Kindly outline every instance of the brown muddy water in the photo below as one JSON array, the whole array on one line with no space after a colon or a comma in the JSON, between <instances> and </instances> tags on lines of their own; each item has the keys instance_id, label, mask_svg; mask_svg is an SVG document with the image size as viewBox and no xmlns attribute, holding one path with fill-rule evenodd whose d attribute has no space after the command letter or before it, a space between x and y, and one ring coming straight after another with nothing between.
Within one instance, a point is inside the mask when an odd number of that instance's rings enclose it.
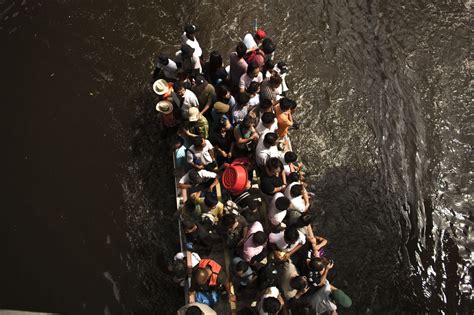
<instances>
[{"instance_id":1,"label":"brown muddy water","mask_svg":"<svg viewBox=\"0 0 474 315\"><path fill-rule=\"evenodd\" d=\"M153 94L148 83L157 51L177 51L182 26L189 21L199 26L198 38L207 55L214 48L226 55L244 33L251 29L256 19L277 44L276 60L285 60L290 67L289 83L292 96L301 104L297 118L302 127L292 133L293 144L308 168L309 183L318 198L314 208L319 217L315 229L331 241L327 251L336 263L335 285L344 289L354 299L354 306L343 314L430 313L472 313L472 251L473 247L472 166L473 120L472 93L472 1L324 1L270 1L244 4L226 1L138 1L0 0L0 22L2 77L2 160L4 179L2 183L0 290L0 308L87 314L171 314L183 303L182 293L172 283L162 266L178 250L172 173L167 141L170 135L157 129Z\"/></svg>"}]
</instances>

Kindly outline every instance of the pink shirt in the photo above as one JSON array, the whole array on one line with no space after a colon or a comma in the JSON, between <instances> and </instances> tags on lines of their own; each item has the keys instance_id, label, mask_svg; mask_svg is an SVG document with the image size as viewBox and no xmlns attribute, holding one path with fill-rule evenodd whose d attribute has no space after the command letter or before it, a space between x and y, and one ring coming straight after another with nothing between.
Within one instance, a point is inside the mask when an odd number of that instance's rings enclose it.
<instances>
[{"instance_id":1,"label":"pink shirt","mask_svg":"<svg viewBox=\"0 0 474 315\"><path fill-rule=\"evenodd\" d=\"M253 239L251 235L259 231L264 231L262 224L258 221L255 221L250 227L245 237L246 241L244 242L243 249L243 256L244 260L248 262L255 256L261 253L266 244L258 246L254 244Z\"/></svg>"}]
</instances>

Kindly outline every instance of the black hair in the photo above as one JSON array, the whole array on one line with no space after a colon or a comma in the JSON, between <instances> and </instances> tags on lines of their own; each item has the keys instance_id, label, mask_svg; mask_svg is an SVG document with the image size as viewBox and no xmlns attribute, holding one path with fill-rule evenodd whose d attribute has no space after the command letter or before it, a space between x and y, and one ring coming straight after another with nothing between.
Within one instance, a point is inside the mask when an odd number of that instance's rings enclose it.
<instances>
[{"instance_id":1,"label":"black hair","mask_svg":"<svg viewBox=\"0 0 474 315\"><path fill-rule=\"evenodd\" d=\"M245 307L237 311L237 315L257 315L257 313L253 308L246 306L248 307Z\"/></svg>"},{"instance_id":2,"label":"black hair","mask_svg":"<svg viewBox=\"0 0 474 315\"><path fill-rule=\"evenodd\" d=\"M307 284L307 283L306 279L302 276L297 276L290 279L290 287L296 290L300 291L306 288Z\"/></svg>"},{"instance_id":3,"label":"black hair","mask_svg":"<svg viewBox=\"0 0 474 315\"><path fill-rule=\"evenodd\" d=\"M186 276L187 268L186 262L182 259L177 259L172 262L171 261L170 267L172 274L177 277L184 277Z\"/></svg>"},{"instance_id":4,"label":"black hair","mask_svg":"<svg viewBox=\"0 0 474 315\"><path fill-rule=\"evenodd\" d=\"M290 109L294 110L297 106L297 102L293 100L290 100Z\"/></svg>"},{"instance_id":5,"label":"black hair","mask_svg":"<svg viewBox=\"0 0 474 315\"><path fill-rule=\"evenodd\" d=\"M222 218L222 223L224 227L229 228L230 228L235 224L236 220L236 215L231 213L226 213Z\"/></svg>"},{"instance_id":6,"label":"black hair","mask_svg":"<svg viewBox=\"0 0 474 315\"><path fill-rule=\"evenodd\" d=\"M262 305L262 310L267 313L271 314L275 314L279 311L281 307L281 303L280 302L277 298L273 297L267 297L263 300Z\"/></svg>"},{"instance_id":7,"label":"black hair","mask_svg":"<svg viewBox=\"0 0 474 315\"><path fill-rule=\"evenodd\" d=\"M270 85L275 88L279 86L282 82L282 78L277 74L273 74L270 78L269 81Z\"/></svg>"},{"instance_id":8,"label":"black hair","mask_svg":"<svg viewBox=\"0 0 474 315\"><path fill-rule=\"evenodd\" d=\"M194 305L186 309L185 315L203 315L203 313L201 309L198 306Z\"/></svg>"},{"instance_id":9,"label":"black hair","mask_svg":"<svg viewBox=\"0 0 474 315\"><path fill-rule=\"evenodd\" d=\"M256 245L260 246L265 244L267 242L268 238L266 234L262 231L258 231L253 234L252 239L255 244Z\"/></svg>"},{"instance_id":10,"label":"black hair","mask_svg":"<svg viewBox=\"0 0 474 315\"><path fill-rule=\"evenodd\" d=\"M159 63L164 65L168 65L169 61L169 58L167 54L165 53L160 53L158 57L158 59Z\"/></svg>"},{"instance_id":11,"label":"black hair","mask_svg":"<svg viewBox=\"0 0 474 315\"><path fill-rule=\"evenodd\" d=\"M281 100L280 98L280 108L282 112L286 111L291 108L292 104L292 101L290 99L286 98L282 98Z\"/></svg>"},{"instance_id":12,"label":"black hair","mask_svg":"<svg viewBox=\"0 0 474 315\"><path fill-rule=\"evenodd\" d=\"M250 265L246 262L242 260L238 262L235 266L235 271L238 272L246 272L248 270L249 266Z\"/></svg>"},{"instance_id":13,"label":"black hair","mask_svg":"<svg viewBox=\"0 0 474 315\"><path fill-rule=\"evenodd\" d=\"M268 146L272 146L277 144L276 143L278 139L278 134L277 134L274 132L267 132L264 137L264 145Z\"/></svg>"},{"instance_id":14,"label":"black hair","mask_svg":"<svg viewBox=\"0 0 474 315\"><path fill-rule=\"evenodd\" d=\"M184 85L182 82L178 81L176 81L173 85L173 90L176 92L181 89L186 87Z\"/></svg>"},{"instance_id":15,"label":"black hair","mask_svg":"<svg viewBox=\"0 0 474 315\"><path fill-rule=\"evenodd\" d=\"M200 183L201 181L201 177L196 169L192 168L188 173L188 176L190 181L192 185L196 185Z\"/></svg>"},{"instance_id":16,"label":"black hair","mask_svg":"<svg viewBox=\"0 0 474 315\"><path fill-rule=\"evenodd\" d=\"M284 159L286 163L292 163L297 161L297 157L296 153L292 152L294 151L289 151L284 154Z\"/></svg>"},{"instance_id":17,"label":"black hair","mask_svg":"<svg viewBox=\"0 0 474 315\"><path fill-rule=\"evenodd\" d=\"M181 224L184 230L188 230L192 228L196 225L196 221L195 223L194 221L189 219L184 219L186 220L183 220Z\"/></svg>"},{"instance_id":18,"label":"black hair","mask_svg":"<svg viewBox=\"0 0 474 315\"><path fill-rule=\"evenodd\" d=\"M299 196L302 195L303 190L303 186L300 184L294 184L290 189L290 193L293 198L294 196L294 198Z\"/></svg>"},{"instance_id":19,"label":"black hair","mask_svg":"<svg viewBox=\"0 0 474 315\"><path fill-rule=\"evenodd\" d=\"M193 144L196 146L202 146L203 138L203 137L199 135L193 138Z\"/></svg>"},{"instance_id":20,"label":"black hair","mask_svg":"<svg viewBox=\"0 0 474 315\"><path fill-rule=\"evenodd\" d=\"M246 91L248 94L252 94L257 93L258 89L260 85L260 83L256 81L252 81L248 87L247 87Z\"/></svg>"},{"instance_id":21,"label":"black hair","mask_svg":"<svg viewBox=\"0 0 474 315\"><path fill-rule=\"evenodd\" d=\"M263 39L262 43L261 48L265 54L270 54L274 52L276 48L276 46L270 38L267 37Z\"/></svg>"},{"instance_id":22,"label":"black hair","mask_svg":"<svg viewBox=\"0 0 474 315\"><path fill-rule=\"evenodd\" d=\"M236 101L238 105L244 105L248 103L250 99L249 95L248 95L245 93L238 93L235 98Z\"/></svg>"},{"instance_id":23,"label":"black hair","mask_svg":"<svg viewBox=\"0 0 474 315\"><path fill-rule=\"evenodd\" d=\"M276 116L273 112L266 112L262 114L261 119L263 124L267 124L274 123Z\"/></svg>"},{"instance_id":24,"label":"black hair","mask_svg":"<svg viewBox=\"0 0 474 315\"><path fill-rule=\"evenodd\" d=\"M250 76L250 74L252 74L255 69L259 68L258 64L254 61L252 61L248 64L246 73Z\"/></svg>"},{"instance_id":25,"label":"black hair","mask_svg":"<svg viewBox=\"0 0 474 315\"><path fill-rule=\"evenodd\" d=\"M243 42L239 42L236 47L236 51L239 58L243 58L245 55L247 51L247 47L246 46Z\"/></svg>"},{"instance_id":26,"label":"black hair","mask_svg":"<svg viewBox=\"0 0 474 315\"><path fill-rule=\"evenodd\" d=\"M299 174L296 172L292 172L287 175L286 174L287 184L289 184L293 182L298 182L299 180Z\"/></svg>"},{"instance_id":27,"label":"black hair","mask_svg":"<svg viewBox=\"0 0 474 315\"><path fill-rule=\"evenodd\" d=\"M223 62L221 54L216 50L214 50L210 53L209 62L209 69L211 73L213 73L217 71L217 69L221 68Z\"/></svg>"},{"instance_id":28,"label":"black hair","mask_svg":"<svg viewBox=\"0 0 474 315\"><path fill-rule=\"evenodd\" d=\"M246 116L242 121L240 124L244 129L250 129L252 125L252 118L248 116Z\"/></svg>"},{"instance_id":29,"label":"black hair","mask_svg":"<svg viewBox=\"0 0 474 315\"><path fill-rule=\"evenodd\" d=\"M275 200L275 205L278 210L281 211L287 210L290 205L290 201L287 197L281 196Z\"/></svg>"},{"instance_id":30,"label":"black hair","mask_svg":"<svg viewBox=\"0 0 474 315\"><path fill-rule=\"evenodd\" d=\"M178 143L179 141L180 145L184 145L185 140L180 136L176 136L175 139L175 143Z\"/></svg>"},{"instance_id":31,"label":"black hair","mask_svg":"<svg viewBox=\"0 0 474 315\"><path fill-rule=\"evenodd\" d=\"M205 205L210 208L215 206L218 204L218 200L217 198L213 192L206 192L205 194L204 201Z\"/></svg>"},{"instance_id":32,"label":"black hair","mask_svg":"<svg viewBox=\"0 0 474 315\"><path fill-rule=\"evenodd\" d=\"M271 99L266 98L262 98L260 101L259 107L262 109L266 109L271 108L273 104L272 103Z\"/></svg>"},{"instance_id":33,"label":"black hair","mask_svg":"<svg viewBox=\"0 0 474 315\"><path fill-rule=\"evenodd\" d=\"M315 218L313 215L309 214L304 214L300 216L294 224L295 227L300 228L310 225L314 220Z\"/></svg>"},{"instance_id":34,"label":"black hair","mask_svg":"<svg viewBox=\"0 0 474 315\"><path fill-rule=\"evenodd\" d=\"M308 266L311 271L318 271L318 272L322 271L325 267L324 261L321 258L317 257L313 257L309 262Z\"/></svg>"},{"instance_id":35,"label":"black hair","mask_svg":"<svg viewBox=\"0 0 474 315\"><path fill-rule=\"evenodd\" d=\"M290 226L284 232L284 238L286 242L290 244L294 244L299 238L299 233L296 227Z\"/></svg>"},{"instance_id":36,"label":"black hair","mask_svg":"<svg viewBox=\"0 0 474 315\"><path fill-rule=\"evenodd\" d=\"M253 210L258 208L259 204L256 200L252 199L247 203L247 207L249 210Z\"/></svg>"},{"instance_id":37,"label":"black hair","mask_svg":"<svg viewBox=\"0 0 474 315\"><path fill-rule=\"evenodd\" d=\"M225 103L229 100L225 99L224 98L224 97L226 94L231 92L229 88L225 85L224 84L220 84L215 87L216 96L216 100L218 101L225 102Z\"/></svg>"},{"instance_id":38,"label":"black hair","mask_svg":"<svg viewBox=\"0 0 474 315\"><path fill-rule=\"evenodd\" d=\"M281 162L278 158L272 157L273 158L269 158L266 163L266 167L271 170L276 170L278 168L282 169L283 167L282 163Z\"/></svg>"}]
</instances>

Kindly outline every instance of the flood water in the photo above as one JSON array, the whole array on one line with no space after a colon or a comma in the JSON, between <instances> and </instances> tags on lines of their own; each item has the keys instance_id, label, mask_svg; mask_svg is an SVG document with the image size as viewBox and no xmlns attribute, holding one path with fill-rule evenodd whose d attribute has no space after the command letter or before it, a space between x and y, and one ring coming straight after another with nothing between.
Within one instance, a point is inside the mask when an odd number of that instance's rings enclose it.
<instances>
[{"instance_id":1,"label":"flood water","mask_svg":"<svg viewBox=\"0 0 474 315\"><path fill-rule=\"evenodd\" d=\"M169 134L158 129L154 107L155 98L149 84L154 59L159 51L176 52L183 24L193 22L201 29L197 36L206 55L214 48L227 55L242 35L253 27L255 18L277 45L276 59L288 62L291 94L299 103L297 118L302 127L292 133L293 144L307 168L307 179L317 198L314 208L318 216L316 232L331 241L326 252L335 260L335 284L351 296L355 304L343 314L375 313L467 313L472 310L472 253L473 245L472 168L473 118L472 95L472 1L350 1L304 0L237 3L226 1L144 1L0 0L0 22L2 77L2 131L3 155L2 210L0 214L1 257L0 270L0 308L87 314L173 314L184 299L164 270L165 261L178 250L172 173L168 142Z\"/></svg>"}]
</instances>

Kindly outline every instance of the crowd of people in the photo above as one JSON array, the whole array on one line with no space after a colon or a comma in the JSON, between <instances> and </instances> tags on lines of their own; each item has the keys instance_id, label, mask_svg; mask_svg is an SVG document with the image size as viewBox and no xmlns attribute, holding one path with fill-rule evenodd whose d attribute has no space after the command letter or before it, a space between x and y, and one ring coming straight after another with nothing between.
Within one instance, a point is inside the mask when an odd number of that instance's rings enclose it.
<instances>
[{"instance_id":1,"label":"crowd of people","mask_svg":"<svg viewBox=\"0 0 474 315\"><path fill-rule=\"evenodd\" d=\"M273 60L276 46L262 29L246 34L225 59L218 51L210 51L208 60L204 62L203 52L196 37L197 29L194 25L186 25L181 40L181 48L173 57L160 52L153 77L153 89L158 98L156 109L159 113L161 127L177 131L173 147L176 172L180 174L177 186L182 198L179 213L186 251L177 253L170 262L169 269L177 285L185 286L190 278L189 303L178 310L178 314L221 314L219 303L237 304L236 314L335 314L338 306L348 307L351 303L350 298L328 282L335 264L323 252L328 240L313 234L311 226L316 217L311 208L311 195L304 180L304 167L291 147L287 133L298 127L293 118L298 104L288 96L285 78L288 70L285 63ZM225 248L230 254L230 267L228 273L221 255L215 254L217 248Z\"/></svg>"}]
</instances>

